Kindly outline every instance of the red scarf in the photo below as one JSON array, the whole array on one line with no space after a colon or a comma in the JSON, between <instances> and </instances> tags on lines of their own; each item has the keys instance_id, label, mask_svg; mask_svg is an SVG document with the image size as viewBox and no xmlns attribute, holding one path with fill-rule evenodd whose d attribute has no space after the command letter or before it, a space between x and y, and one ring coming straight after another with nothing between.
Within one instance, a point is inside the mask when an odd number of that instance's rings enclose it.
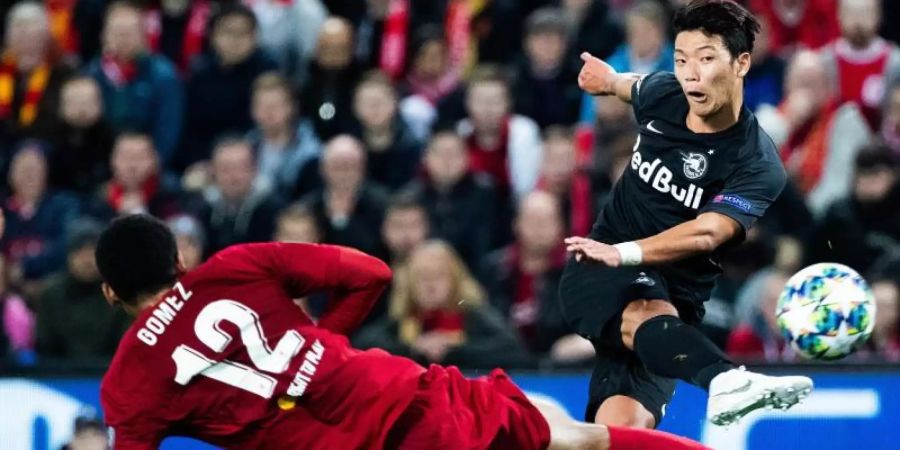
<instances>
[{"instance_id":1,"label":"red scarf","mask_svg":"<svg viewBox=\"0 0 900 450\"><path fill-rule=\"evenodd\" d=\"M79 47L78 36L72 26L72 17L76 0L45 0L45 6L47 11L50 28L51 33L59 49L66 53L75 53Z\"/></svg>"},{"instance_id":2,"label":"red scarf","mask_svg":"<svg viewBox=\"0 0 900 450\"><path fill-rule=\"evenodd\" d=\"M18 112L14 120L19 126L26 127L32 124L37 117L39 104L42 99L49 81L51 70L50 66L45 60L27 76L27 85L24 98ZM0 60L0 120L10 119L13 115L13 103L16 90L15 86L18 69L15 59L11 54L5 53Z\"/></svg>"},{"instance_id":3,"label":"red scarf","mask_svg":"<svg viewBox=\"0 0 900 450\"><path fill-rule=\"evenodd\" d=\"M471 19L473 7L468 0L451 0L448 4L445 25L445 32L449 54L448 57L448 72L458 75L463 71L471 54L470 47L472 43L471 28Z\"/></svg>"},{"instance_id":4,"label":"red scarf","mask_svg":"<svg viewBox=\"0 0 900 450\"><path fill-rule=\"evenodd\" d=\"M115 57L108 55L104 55L100 62L102 71L107 78L116 87L121 87L133 81L138 76L138 65L135 60L123 61Z\"/></svg>"},{"instance_id":5,"label":"red scarf","mask_svg":"<svg viewBox=\"0 0 900 450\"><path fill-rule=\"evenodd\" d=\"M510 120L508 118L503 121L501 128L497 146L493 148L482 148L479 144L477 138L477 132L473 132L467 139L469 157L470 161L470 170L477 173L484 173L490 176L498 188L505 192L509 189L510 183L510 177L507 167Z\"/></svg>"},{"instance_id":6,"label":"red scarf","mask_svg":"<svg viewBox=\"0 0 900 450\"><path fill-rule=\"evenodd\" d=\"M185 27L180 58L176 63L182 72L186 72L195 56L201 53L208 20L211 14L211 8L208 0L194 0L191 4L187 23ZM160 9L152 9L145 12L145 24L149 48L155 52L159 51L162 28L162 18Z\"/></svg>"},{"instance_id":7,"label":"red scarf","mask_svg":"<svg viewBox=\"0 0 900 450\"><path fill-rule=\"evenodd\" d=\"M449 332L464 332L464 315L461 311L439 309L434 311L423 312L419 314L419 320L421 324L421 333L423 334L434 331Z\"/></svg>"},{"instance_id":8,"label":"red scarf","mask_svg":"<svg viewBox=\"0 0 900 450\"><path fill-rule=\"evenodd\" d=\"M593 199L590 180L588 176L576 170L572 178L568 191L570 209L568 221L570 227L569 234L577 236L585 236L589 233L594 220L593 207ZM545 181L542 177L538 182L537 189L549 192Z\"/></svg>"},{"instance_id":9,"label":"red scarf","mask_svg":"<svg viewBox=\"0 0 900 450\"><path fill-rule=\"evenodd\" d=\"M119 211L121 207L124 196L126 192L124 186L114 180L109 185L107 196L107 201L114 211ZM142 197L144 205L149 205L150 200L154 197L158 190L159 186L159 178L157 175L153 175L144 182L141 188Z\"/></svg>"},{"instance_id":10,"label":"red scarf","mask_svg":"<svg viewBox=\"0 0 900 450\"><path fill-rule=\"evenodd\" d=\"M410 14L409 0L390 0L387 16L385 22L380 54L379 66L384 73L395 80L402 75L406 58L406 46Z\"/></svg>"},{"instance_id":11,"label":"red scarf","mask_svg":"<svg viewBox=\"0 0 900 450\"><path fill-rule=\"evenodd\" d=\"M802 192L809 193L817 184L822 174L829 150L830 143L828 137L831 126L835 113L839 106L837 101L833 100L825 105L822 110L806 123L791 134L781 150L781 158L788 170L793 176ZM778 109L783 111L784 101Z\"/></svg>"}]
</instances>

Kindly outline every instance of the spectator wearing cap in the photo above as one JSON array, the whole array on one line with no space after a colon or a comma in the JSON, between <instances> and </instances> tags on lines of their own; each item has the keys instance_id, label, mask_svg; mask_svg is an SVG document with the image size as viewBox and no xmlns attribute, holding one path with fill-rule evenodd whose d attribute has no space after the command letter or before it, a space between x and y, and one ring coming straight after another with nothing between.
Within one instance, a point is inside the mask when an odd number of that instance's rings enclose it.
<instances>
[{"instance_id":1,"label":"spectator wearing cap","mask_svg":"<svg viewBox=\"0 0 900 450\"><path fill-rule=\"evenodd\" d=\"M398 113L397 94L390 80L379 72L370 72L357 86L354 97L354 112L357 122L352 134L362 142L367 152L367 177L392 191L397 190L411 181L419 168L423 144L415 136L406 122Z\"/></svg>"},{"instance_id":2,"label":"spectator wearing cap","mask_svg":"<svg viewBox=\"0 0 900 450\"><path fill-rule=\"evenodd\" d=\"M370 254L376 254L381 244L379 231L383 220L387 196L385 189L374 183L366 180L366 153L361 143L354 137L347 135L340 135L327 142L320 164L320 170L324 184L322 189L312 192L300 201L313 212L317 218L325 243L349 246Z\"/></svg>"},{"instance_id":3,"label":"spectator wearing cap","mask_svg":"<svg viewBox=\"0 0 900 450\"><path fill-rule=\"evenodd\" d=\"M888 149L880 145L874 145L862 149L856 157L851 194L833 204L827 211L814 231L811 241L810 257L812 261L830 261L846 264L863 273L879 258L900 247L900 211L897 207L900 203L900 185L897 174L897 166L892 160Z\"/></svg>"},{"instance_id":4,"label":"spectator wearing cap","mask_svg":"<svg viewBox=\"0 0 900 450\"><path fill-rule=\"evenodd\" d=\"M184 98L183 87L175 68L165 57L148 53L143 12L139 7L124 1L115 1L107 9L103 28L102 55L88 65L87 72L98 81L103 95L105 116L116 133L125 130L139 130L152 136L162 166L169 166L181 137L184 114Z\"/></svg>"},{"instance_id":5,"label":"spectator wearing cap","mask_svg":"<svg viewBox=\"0 0 900 450\"><path fill-rule=\"evenodd\" d=\"M176 243L181 260L186 270L191 270L202 264L205 253L206 240L203 228L199 221L192 216L183 214L171 217L166 222L175 237Z\"/></svg>"},{"instance_id":6,"label":"spectator wearing cap","mask_svg":"<svg viewBox=\"0 0 900 450\"><path fill-rule=\"evenodd\" d=\"M62 62L62 55L53 42L47 12L43 5L37 2L20 2L9 10L6 20L4 46L0 55L0 141L11 142L15 139L27 137L48 137L54 130L59 121L57 113L61 85L73 70Z\"/></svg>"},{"instance_id":7,"label":"spectator wearing cap","mask_svg":"<svg viewBox=\"0 0 900 450\"><path fill-rule=\"evenodd\" d=\"M11 190L4 203L5 232L1 242L15 285L24 280L37 280L59 269L65 262L65 240L66 226L77 217L79 210L78 200L66 193L53 191L47 184L48 174L46 154L42 143L38 141L26 141L21 143L12 160L8 180Z\"/></svg>"},{"instance_id":8,"label":"spectator wearing cap","mask_svg":"<svg viewBox=\"0 0 900 450\"><path fill-rule=\"evenodd\" d=\"M252 102L252 115L256 127L246 136L255 150L258 166L258 174L255 183L261 189L271 191L283 197L298 197L308 193L322 184L318 172L318 161L321 153L322 145L310 120L299 117L298 107L294 101L291 87L285 78L274 72L268 72L257 78L253 85Z\"/></svg>"},{"instance_id":9,"label":"spectator wearing cap","mask_svg":"<svg viewBox=\"0 0 900 450\"><path fill-rule=\"evenodd\" d=\"M524 57L517 62L512 92L515 112L532 119L542 128L552 125L570 125L576 123L582 93L577 84L577 70L569 58L568 43L569 24L562 9L548 7L533 11L525 23L524 45Z\"/></svg>"},{"instance_id":10,"label":"spectator wearing cap","mask_svg":"<svg viewBox=\"0 0 900 450\"><path fill-rule=\"evenodd\" d=\"M208 160L214 140L225 133L246 133L252 129L251 99L253 83L261 74L278 69L269 55L259 48L257 36L258 26L254 13L247 7L238 3L226 3L210 19L210 49L198 57L192 65L187 83L186 132L177 167L184 168L200 161Z\"/></svg>"},{"instance_id":11,"label":"spectator wearing cap","mask_svg":"<svg viewBox=\"0 0 900 450\"><path fill-rule=\"evenodd\" d=\"M107 361L114 353L121 337L130 324L130 318L120 309L110 308L102 294L100 287L102 281L94 259L94 253L102 228L101 224L88 220L73 223L67 239L67 262L65 268L48 279L39 297L37 309L37 351L40 357L46 360L61 360L71 364L84 364Z\"/></svg>"}]
</instances>

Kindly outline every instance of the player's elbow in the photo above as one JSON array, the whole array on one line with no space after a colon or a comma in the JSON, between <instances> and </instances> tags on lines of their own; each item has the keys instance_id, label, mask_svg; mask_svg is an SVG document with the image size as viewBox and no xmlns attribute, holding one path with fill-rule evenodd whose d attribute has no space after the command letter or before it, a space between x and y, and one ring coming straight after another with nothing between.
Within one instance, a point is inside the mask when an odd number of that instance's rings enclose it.
<instances>
[{"instance_id":1,"label":"player's elbow","mask_svg":"<svg viewBox=\"0 0 900 450\"><path fill-rule=\"evenodd\" d=\"M371 273L372 281L379 285L388 285L392 280L392 270L387 264L379 259L372 259L374 260L372 264Z\"/></svg>"}]
</instances>

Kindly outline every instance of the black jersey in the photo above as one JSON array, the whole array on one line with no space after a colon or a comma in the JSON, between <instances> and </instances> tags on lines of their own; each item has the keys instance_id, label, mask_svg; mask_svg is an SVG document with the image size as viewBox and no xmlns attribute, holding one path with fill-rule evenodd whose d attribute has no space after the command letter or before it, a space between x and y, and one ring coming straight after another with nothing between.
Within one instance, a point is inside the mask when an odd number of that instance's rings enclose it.
<instances>
[{"instance_id":1,"label":"black jersey","mask_svg":"<svg viewBox=\"0 0 900 450\"><path fill-rule=\"evenodd\" d=\"M738 221L745 233L779 195L785 183L785 172L773 142L759 126L755 117L746 107L742 108L738 123L721 132L704 134L694 133L687 128L688 101L673 73L657 72L641 78L632 88L632 105L640 130L629 165L614 188L609 201L600 213L591 233L592 238L610 244L649 237L708 212L720 213ZM659 267L662 272L688 282L710 283L721 272L715 254L689 258Z\"/></svg>"}]
</instances>

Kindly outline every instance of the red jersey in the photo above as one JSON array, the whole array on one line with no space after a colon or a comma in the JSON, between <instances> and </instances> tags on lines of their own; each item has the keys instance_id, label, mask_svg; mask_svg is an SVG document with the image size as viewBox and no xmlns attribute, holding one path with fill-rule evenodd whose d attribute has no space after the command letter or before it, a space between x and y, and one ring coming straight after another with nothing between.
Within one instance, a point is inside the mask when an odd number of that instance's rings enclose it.
<instances>
[{"instance_id":1,"label":"red jersey","mask_svg":"<svg viewBox=\"0 0 900 450\"><path fill-rule=\"evenodd\" d=\"M141 312L123 339L101 385L101 400L108 424L113 428L115 449L155 449L166 435L190 436L225 448L306 449L356 449L381 448L392 426L415 398L419 379L426 370L409 360L377 350L361 351L351 348L345 338L326 329L345 332L356 325L390 280L390 270L381 262L353 250L331 246L271 243L237 246L224 250L179 280L156 305ZM338 295L338 302L330 304L317 327L291 300L322 290Z\"/></svg>"}]
</instances>

